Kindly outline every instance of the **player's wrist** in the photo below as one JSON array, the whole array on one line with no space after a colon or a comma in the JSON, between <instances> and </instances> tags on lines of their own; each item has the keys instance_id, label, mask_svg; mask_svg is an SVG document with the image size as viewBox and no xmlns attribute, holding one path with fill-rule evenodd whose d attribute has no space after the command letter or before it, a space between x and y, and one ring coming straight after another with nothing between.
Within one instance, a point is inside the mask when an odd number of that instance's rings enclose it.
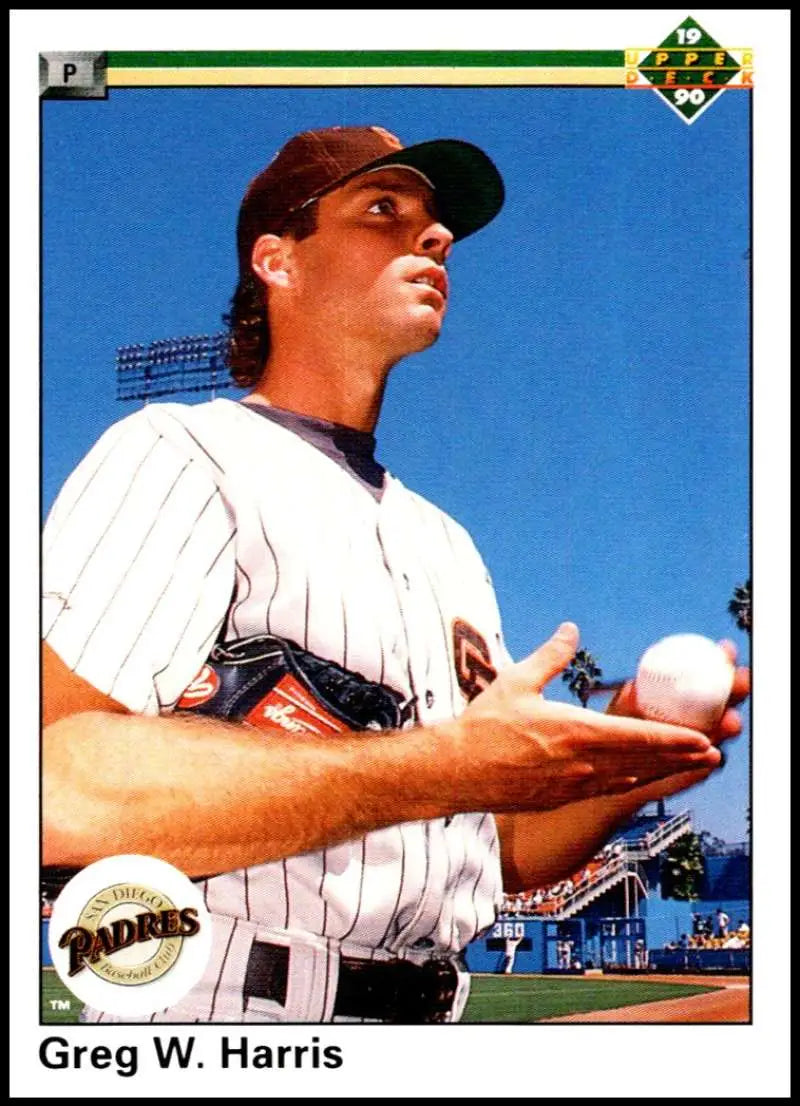
<instances>
[{"instance_id":1,"label":"player's wrist","mask_svg":"<svg viewBox=\"0 0 800 1106\"><path fill-rule=\"evenodd\" d=\"M459 715L441 720L423 729L426 749L425 777L439 807L436 815L453 812L492 809L491 776L484 752L488 747L486 734L482 734L477 720L467 711Z\"/></svg>"}]
</instances>

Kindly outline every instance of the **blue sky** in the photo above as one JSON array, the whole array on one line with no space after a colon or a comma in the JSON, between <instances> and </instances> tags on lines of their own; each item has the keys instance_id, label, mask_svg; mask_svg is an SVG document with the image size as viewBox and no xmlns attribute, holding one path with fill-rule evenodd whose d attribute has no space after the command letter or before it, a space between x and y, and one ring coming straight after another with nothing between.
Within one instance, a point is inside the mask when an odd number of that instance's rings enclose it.
<instances>
[{"instance_id":1,"label":"blue sky","mask_svg":"<svg viewBox=\"0 0 800 1106\"><path fill-rule=\"evenodd\" d=\"M451 265L452 294L445 331L435 347L395 368L378 429L378 456L402 480L446 509L471 531L494 577L510 651L522 658L564 618L573 618L608 676L630 673L647 644L668 633L690 631L734 639L746 659L749 645L725 611L732 590L749 576L749 96L725 93L690 127L653 94L582 88L395 88L111 90L107 101L43 101L43 506L46 511L67 474L105 428L134 407L115 400L114 357L117 346L176 335L218 331L236 279L234 225L247 183L295 131L337 123L379 123L408 143L444 136L473 140L492 156L505 178L508 201L494 224L456 247ZM694 809L697 825L732 841L744 838L750 740L745 735L731 746L725 771L671 805ZM547 693L566 697L560 681Z\"/></svg>"}]
</instances>

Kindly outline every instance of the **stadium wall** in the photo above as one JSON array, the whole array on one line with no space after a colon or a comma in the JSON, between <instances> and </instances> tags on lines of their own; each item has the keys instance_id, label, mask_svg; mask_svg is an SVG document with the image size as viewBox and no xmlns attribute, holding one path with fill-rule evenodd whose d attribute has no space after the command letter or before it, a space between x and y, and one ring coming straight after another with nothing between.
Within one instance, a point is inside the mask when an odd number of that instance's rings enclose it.
<instances>
[{"instance_id":1,"label":"stadium wall","mask_svg":"<svg viewBox=\"0 0 800 1106\"><path fill-rule=\"evenodd\" d=\"M722 856L706 855L704 879L701 894L704 900L720 898L731 900L749 900L751 896L750 858L745 855Z\"/></svg>"},{"instance_id":2,"label":"stadium wall","mask_svg":"<svg viewBox=\"0 0 800 1106\"><path fill-rule=\"evenodd\" d=\"M43 966L52 966L53 963L49 947L49 918L41 919L41 953Z\"/></svg>"},{"instance_id":3,"label":"stadium wall","mask_svg":"<svg viewBox=\"0 0 800 1106\"><path fill-rule=\"evenodd\" d=\"M545 925L543 920L512 915L501 915L492 927L466 947L464 956L467 968L470 972L499 973L503 970L508 940L520 939L514 951L513 973L541 973L545 966Z\"/></svg>"}]
</instances>

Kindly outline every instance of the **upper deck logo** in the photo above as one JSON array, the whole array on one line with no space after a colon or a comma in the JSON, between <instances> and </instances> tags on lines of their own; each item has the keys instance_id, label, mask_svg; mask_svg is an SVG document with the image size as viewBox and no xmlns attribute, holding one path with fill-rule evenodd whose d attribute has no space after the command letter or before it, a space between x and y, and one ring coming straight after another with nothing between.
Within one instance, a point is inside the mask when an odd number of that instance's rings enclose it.
<instances>
[{"instance_id":1,"label":"upper deck logo","mask_svg":"<svg viewBox=\"0 0 800 1106\"><path fill-rule=\"evenodd\" d=\"M112 1014L131 1015L148 1014L174 1004L198 982L208 961L211 939L211 921L198 888L182 873L165 862L151 857L132 855L106 858L84 869L67 884L54 905L49 932L51 957L62 982L83 1002Z\"/></svg>"},{"instance_id":2,"label":"upper deck logo","mask_svg":"<svg viewBox=\"0 0 800 1106\"><path fill-rule=\"evenodd\" d=\"M657 47L629 48L625 49L626 87L635 90L647 89L656 91L685 122L691 124L725 91L752 89L753 50L746 47L722 47L690 16Z\"/></svg>"}]
</instances>

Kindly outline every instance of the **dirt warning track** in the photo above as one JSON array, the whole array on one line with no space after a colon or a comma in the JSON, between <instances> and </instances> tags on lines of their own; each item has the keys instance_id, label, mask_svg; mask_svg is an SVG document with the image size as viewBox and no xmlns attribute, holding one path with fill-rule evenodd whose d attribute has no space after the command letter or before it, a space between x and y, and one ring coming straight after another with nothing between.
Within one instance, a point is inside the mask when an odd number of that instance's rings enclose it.
<instances>
[{"instance_id":1,"label":"dirt warning track","mask_svg":"<svg viewBox=\"0 0 800 1106\"><path fill-rule=\"evenodd\" d=\"M711 978L700 975L696 976L653 975L646 978L653 982L677 982L706 984L720 988L707 993L598 1011L570 1015L542 1020L554 1023L614 1023L618 1024L671 1023L747 1023L750 1019L750 982L748 977L735 977Z\"/></svg>"}]
</instances>

